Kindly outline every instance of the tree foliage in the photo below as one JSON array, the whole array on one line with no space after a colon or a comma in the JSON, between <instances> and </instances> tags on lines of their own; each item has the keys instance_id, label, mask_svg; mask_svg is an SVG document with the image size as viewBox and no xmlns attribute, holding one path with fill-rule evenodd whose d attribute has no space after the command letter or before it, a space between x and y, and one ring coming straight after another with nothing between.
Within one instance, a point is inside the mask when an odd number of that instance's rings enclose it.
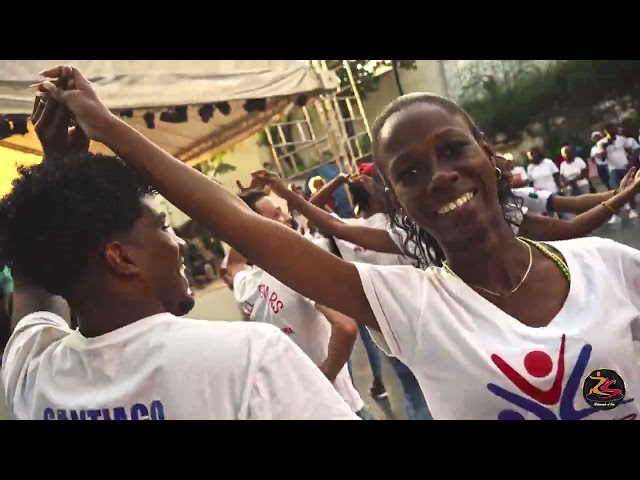
<instances>
[{"instance_id":1,"label":"tree foliage","mask_svg":"<svg viewBox=\"0 0 640 480\"><path fill-rule=\"evenodd\" d=\"M616 100L626 96L630 97L631 106L637 108L640 91L640 60L571 60L551 62L543 66L527 60L493 62L484 67L480 62L474 64L461 74L463 86L459 101L461 105L476 121L481 129L491 138L500 133L505 134L509 140L515 140L524 129L533 122L538 122L545 126L547 134L554 129L553 119L562 116L574 130L589 128L592 124L602 121L602 114L593 108L606 100Z\"/></svg>"},{"instance_id":2,"label":"tree foliage","mask_svg":"<svg viewBox=\"0 0 640 480\"><path fill-rule=\"evenodd\" d=\"M213 156L209 159L199 164L195 168L209 177L213 178L236 170L236 166L225 162L224 159L227 154L227 151L223 151Z\"/></svg>"}]
</instances>

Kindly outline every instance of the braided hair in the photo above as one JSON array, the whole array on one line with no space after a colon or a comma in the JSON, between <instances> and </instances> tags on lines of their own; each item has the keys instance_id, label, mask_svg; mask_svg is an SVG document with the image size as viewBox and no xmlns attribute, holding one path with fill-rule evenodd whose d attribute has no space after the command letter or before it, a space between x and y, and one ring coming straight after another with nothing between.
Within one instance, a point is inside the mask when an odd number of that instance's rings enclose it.
<instances>
[{"instance_id":1,"label":"braided hair","mask_svg":"<svg viewBox=\"0 0 640 480\"><path fill-rule=\"evenodd\" d=\"M428 93L411 93L399 97L390 103L377 118L372 128L373 162L376 166L376 180L382 183L382 186L390 186L389 182L382 173L379 167L381 159L380 144L380 132L387 120L394 114L414 104L423 103L434 105L451 114L460 116L467 124L474 138L478 143L485 138L468 113L453 101L437 95ZM405 254L416 262L416 266L420 268L426 268L431 265L441 266L446 259L443 249L431 234L417 225L394 205L388 195L384 195L387 214L392 227L405 233L402 247ZM500 175L497 184L498 196L505 220L509 225L518 227L522 219L522 201L513 194L509 181Z\"/></svg>"}]
</instances>

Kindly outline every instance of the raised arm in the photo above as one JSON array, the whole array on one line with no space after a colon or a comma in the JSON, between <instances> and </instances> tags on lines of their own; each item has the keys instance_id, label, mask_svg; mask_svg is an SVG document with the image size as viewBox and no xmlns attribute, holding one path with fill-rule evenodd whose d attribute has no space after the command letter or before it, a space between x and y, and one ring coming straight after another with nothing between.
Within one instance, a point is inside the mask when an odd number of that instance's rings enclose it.
<instances>
[{"instance_id":1,"label":"raised arm","mask_svg":"<svg viewBox=\"0 0 640 480\"><path fill-rule=\"evenodd\" d=\"M331 200L334 192L339 188L345 185L348 180L348 176L345 174L340 174L332 180L326 184L310 198L309 202L318 207L324 208L327 203Z\"/></svg>"},{"instance_id":2,"label":"raised arm","mask_svg":"<svg viewBox=\"0 0 640 480\"><path fill-rule=\"evenodd\" d=\"M349 224L311 203L288 189L279 177L274 173L264 170L252 173L254 178L271 187L272 191L286 201L301 214L317 227L319 231L325 235L330 236L344 240L372 251L402 255L403 253L390 236L387 230L358 225Z\"/></svg>"},{"instance_id":3,"label":"raised arm","mask_svg":"<svg viewBox=\"0 0 640 480\"><path fill-rule=\"evenodd\" d=\"M73 111L80 125L90 138L105 144L129 164L145 175L163 196L207 229L216 237L232 246L257 265L308 298L341 312L373 328L379 328L364 292L356 267L324 251L289 228L256 214L234 194L189 166L173 157L110 112L97 97L90 83L77 70L68 66L76 88L65 91L46 81L39 86L64 103ZM58 78L65 67L60 66L41 73L45 77ZM283 256L296 258L296 262L282 262Z\"/></svg>"},{"instance_id":4,"label":"raised arm","mask_svg":"<svg viewBox=\"0 0 640 480\"><path fill-rule=\"evenodd\" d=\"M89 147L89 140L81 129L71 126L72 114L63 104L51 98L46 99L42 96L37 96L35 101L31 118L36 133L41 144L44 155L43 162L57 162L63 155L86 151ZM17 272L12 272L14 279L14 289L12 301L11 324L10 328L12 332L19 320L30 314L39 311L45 311L53 313L59 316L69 323L71 317L68 305L62 298L53 295L21 278ZM66 86L68 78L60 77L57 82L58 86L62 87Z\"/></svg>"},{"instance_id":5,"label":"raised arm","mask_svg":"<svg viewBox=\"0 0 640 480\"><path fill-rule=\"evenodd\" d=\"M589 234L604 223L617 211L621 208L640 191L640 175L633 171L628 174L617 193L606 200L597 204L589 210L568 221L536 215L525 215L520 228L520 234L535 240L546 241L560 240L583 237Z\"/></svg>"},{"instance_id":6,"label":"raised arm","mask_svg":"<svg viewBox=\"0 0 640 480\"><path fill-rule=\"evenodd\" d=\"M557 212L580 214L588 211L606 201L613 198L615 194L630 188L635 188L634 185L636 174L636 169L632 168L627 173L621 182L618 189L609 191L592 194L585 194L573 197L552 196L552 209Z\"/></svg>"}]
</instances>

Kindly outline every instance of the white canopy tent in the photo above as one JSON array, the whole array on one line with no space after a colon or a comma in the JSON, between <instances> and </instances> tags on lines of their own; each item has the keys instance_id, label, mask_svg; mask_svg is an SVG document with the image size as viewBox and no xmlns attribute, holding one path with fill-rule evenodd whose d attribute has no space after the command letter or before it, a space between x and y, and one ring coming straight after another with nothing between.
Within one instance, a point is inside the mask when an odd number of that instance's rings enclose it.
<instances>
[{"instance_id":1,"label":"white canopy tent","mask_svg":"<svg viewBox=\"0 0 640 480\"><path fill-rule=\"evenodd\" d=\"M333 72L314 70L307 60L35 60L0 60L0 114L31 114L34 92L28 87L39 80L38 72L57 64L69 64L78 67L93 83L98 93L109 108L115 111L134 110L133 117L125 120L170 153L187 162L196 160L206 153L212 154L244 139L262 128L288 110L300 95L310 97L338 88L339 80ZM16 135L0 140L0 146L11 148L28 153L40 154L40 146L30 126L27 135ZM188 121L181 123L167 123L159 121L159 114L176 106L188 106ZM231 112L225 115L218 109L206 124L198 114L199 106L227 101ZM248 99L267 99L264 111L246 112L243 106ZM142 116L147 112L155 113L156 129L148 128ZM92 150L105 151L103 146L92 146Z\"/></svg>"}]
</instances>

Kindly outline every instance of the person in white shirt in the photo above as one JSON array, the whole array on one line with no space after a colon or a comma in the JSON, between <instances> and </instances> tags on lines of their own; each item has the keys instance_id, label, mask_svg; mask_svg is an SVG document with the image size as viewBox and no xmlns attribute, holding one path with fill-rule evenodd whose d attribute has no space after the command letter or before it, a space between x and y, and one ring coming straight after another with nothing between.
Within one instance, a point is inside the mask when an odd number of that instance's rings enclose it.
<instances>
[{"instance_id":1,"label":"person in white shirt","mask_svg":"<svg viewBox=\"0 0 640 480\"><path fill-rule=\"evenodd\" d=\"M560 165L560 174L564 181L565 185L571 189L571 195L576 196L588 193L589 189L588 172L588 167L585 161L576 155L574 146L568 145L561 150L561 154L564 159Z\"/></svg>"},{"instance_id":2,"label":"person in white shirt","mask_svg":"<svg viewBox=\"0 0 640 480\"><path fill-rule=\"evenodd\" d=\"M419 382L435 419L635 419L640 411L640 368L635 361L633 343L640 338L640 252L614 241L592 237L543 244L515 236L505 220L505 202L492 148L467 113L453 102L437 95L418 93L401 96L386 107L372 128L373 158L398 214L407 216L405 224L413 224L422 241L447 258L442 267L431 267L425 271L409 266L384 266L347 262L315 246L285 226L256 214L231 192L165 152L109 111L98 99L89 82L75 69L71 70L75 88L63 90L46 81L37 86L72 109L78 123L92 139L103 142L146 176L164 197L287 286L294 286L301 295L346 315L382 334L381 343L412 370ZM599 369L611 369L624 383L601 395L602 399L614 394L615 408L604 409L582 394L582 386L589 377L597 377ZM616 194L601 207L616 210L626 203L636 189ZM42 72L45 78L58 78L62 66ZM296 262L282 262L283 255L296 257ZM597 297L592 293L604 291L608 295Z\"/></svg>"},{"instance_id":3,"label":"person in white shirt","mask_svg":"<svg viewBox=\"0 0 640 480\"><path fill-rule=\"evenodd\" d=\"M364 327L359 326L360 338L365 349L373 378L372 384L369 390L371 396L378 401L382 401L389 397L383 379L383 369L382 356L381 352ZM342 219L336 214L330 210L325 209L327 202L331 200L338 189L350 184L351 180L349 175L342 173L333 178L330 182L325 184L311 196L308 203L328 211L338 220L346 222L350 224L358 220L354 218ZM313 225L313 236L307 237L316 243L320 242L320 246L326 245L332 235L326 236L319 232L316 226L313 222L308 220L308 224ZM325 248L332 253L342 255L342 250L338 246L334 239L335 248L339 250L335 252L330 248ZM294 203L299 204L302 202L298 199L293 199ZM356 214L359 207L355 204L354 211ZM357 245L353 245L352 248L357 248ZM351 361L349 365L351 369Z\"/></svg>"},{"instance_id":4,"label":"person in white shirt","mask_svg":"<svg viewBox=\"0 0 640 480\"><path fill-rule=\"evenodd\" d=\"M316 304L280 282L263 270L255 266L249 266L246 260L239 255L230 255L227 268L233 279L233 290L235 299L248 314L250 321L267 323L277 327L297 344L321 370L358 417L367 420L375 419L364 403L354 386L347 366L357 335L357 323L339 313ZM270 198L262 191L250 190L240 194L240 198L254 211L262 216L293 229L291 218L287 213L273 214L278 208Z\"/></svg>"},{"instance_id":5,"label":"person in white shirt","mask_svg":"<svg viewBox=\"0 0 640 480\"><path fill-rule=\"evenodd\" d=\"M558 193L562 187L560 173L555 163L550 159L545 157L541 150L537 147L533 147L527 154L531 162L527 168L527 173L531 186L538 189L549 191L553 193Z\"/></svg>"},{"instance_id":6,"label":"person in white shirt","mask_svg":"<svg viewBox=\"0 0 640 480\"><path fill-rule=\"evenodd\" d=\"M359 166L359 176L345 178L354 204L360 214L357 218L341 219L335 214L331 216L337 220L353 227L362 226L372 229L381 229L385 231L391 226L384 211L384 205L373 189L373 183L372 176L374 172L373 163L364 163ZM390 363L400 381L404 393L406 418L410 420L430 420L431 416L417 381L412 373L404 364L392 357L388 357ZM382 253L366 249L361 246L336 237L334 239L341 258L347 261L369 263L380 265L410 265L414 262L405 255ZM294 204L296 209L301 208L308 212L310 208L303 199L296 199L289 191L283 181L275 175L264 175L259 178L276 194L280 196L289 203ZM367 329L361 326L360 335L368 355L374 371L374 383L376 375L375 366L381 376L381 364L380 352ZM332 187L333 181L316 194L329 197L334 189L343 184L336 184ZM375 383L370 392L374 394Z\"/></svg>"},{"instance_id":7,"label":"person in white shirt","mask_svg":"<svg viewBox=\"0 0 640 480\"><path fill-rule=\"evenodd\" d=\"M602 150L598 144L605 136L604 133L597 131L591 133L591 139L594 144L591 148L590 153L590 157L596 164L598 176L607 190L611 190L609 171L606 158L601 158L604 156L598 153Z\"/></svg>"},{"instance_id":8,"label":"person in white shirt","mask_svg":"<svg viewBox=\"0 0 640 480\"><path fill-rule=\"evenodd\" d=\"M610 184L612 188L617 189L629 169L629 157L633 155L637 155L640 147L634 138L621 136L618 132L619 130L615 124L608 124L604 127L606 136L597 143L598 149L595 155L601 159L606 160L609 171ZM631 198L628 204L623 207L628 210L630 219L638 218L639 214L636 210L636 205L635 198ZM609 223L616 223L620 221L619 215L615 215L611 219Z\"/></svg>"},{"instance_id":9,"label":"person in white shirt","mask_svg":"<svg viewBox=\"0 0 640 480\"><path fill-rule=\"evenodd\" d=\"M68 140L79 134L77 129L68 134L71 119L63 110L63 106L50 97L43 97L32 116L46 156L40 165L22 169L11 193L0 202L0 249L16 279L13 313L13 332L5 348L2 363L2 382L10 412L18 419L71 420L270 419L358 419L320 371L293 342L273 326L235 322L217 322L179 318L193 307L181 257L184 242L170 231L163 214L155 210L147 195L151 191L136 172L115 157L91 154L86 151L70 152ZM79 328L73 331L66 322L70 314L65 302L51 295L62 295L78 317Z\"/></svg>"}]
</instances>

